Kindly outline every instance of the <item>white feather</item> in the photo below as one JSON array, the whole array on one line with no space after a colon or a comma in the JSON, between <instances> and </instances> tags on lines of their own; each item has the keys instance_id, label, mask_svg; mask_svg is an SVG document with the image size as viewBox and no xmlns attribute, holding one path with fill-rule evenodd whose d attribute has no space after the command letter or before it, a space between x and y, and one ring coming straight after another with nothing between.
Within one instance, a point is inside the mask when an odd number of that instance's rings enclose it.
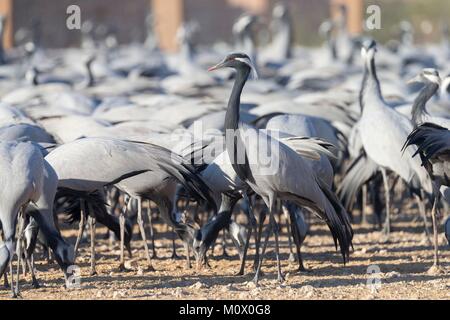
<instances>
[{"instance_id":1,"label":"white feather","mask_svg":"<svg viewBox=\"0 0 450 320\"><path fill-rule=\"evenodd\" d=\"M255 67L249 58L236 58L234 59L244 63L250 67L251 71L250 75L250 79L254 80L258 79L258 75Z\"/></svg>"}]
</instances>

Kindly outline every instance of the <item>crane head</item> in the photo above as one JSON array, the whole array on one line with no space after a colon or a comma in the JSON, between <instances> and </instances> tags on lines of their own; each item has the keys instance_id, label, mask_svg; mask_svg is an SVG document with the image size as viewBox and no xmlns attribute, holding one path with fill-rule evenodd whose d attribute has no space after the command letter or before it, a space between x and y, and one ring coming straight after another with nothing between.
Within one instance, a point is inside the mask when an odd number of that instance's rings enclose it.
<instances>
[{"instance_id":1,"label":"crane head","mask_svg":"<svg viewBox=\"0 0 450 320\"><path fill-rule=\"evenodd\" d=\"M225 57L222 61L215 65L209 68L208 71L211 71L224 68L233 68L237 70L250 69L250 74L253 79L257 79L258 75L257 74L256 69L248 55L241 53L231 53Z\"/></svg>"},{"instance_id":2,"label":"crane head","mask_svg":"<svg viewBox=\"0 0 450 320\"><path fill-rule=\"evenodd\" d=\"M376 52L377 50L377 44L375 40L371 39L367 39L362 42L361 49L362 56L364 57L371 51Z\"/></svg>"},{"instance_id":3,"label":"crane head","mask_svg":"<svg viewBox=\"0 0 450 320\"><path fill-rule=\"evenodd\" d=\"M432 68L424 68L418 75L408 81L407 80L407 84L420 83L433 83L439 85L441 84L441 81L439 73L436 69Z\"/></svg>"}]
</instances>

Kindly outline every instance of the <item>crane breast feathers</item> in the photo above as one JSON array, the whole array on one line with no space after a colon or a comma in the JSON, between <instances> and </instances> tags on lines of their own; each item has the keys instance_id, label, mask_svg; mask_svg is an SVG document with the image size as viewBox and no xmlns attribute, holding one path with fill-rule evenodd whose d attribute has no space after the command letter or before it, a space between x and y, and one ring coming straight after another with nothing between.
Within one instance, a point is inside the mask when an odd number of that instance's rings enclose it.
<instances>
[{"instance_id":1,"label":"crane breast feathers","mask_svg":"<svg viewBox=\"0 0 450 320\"><path fill-rule=\"evenodd\" d=\"M298 154L306 158L317 161L320 160L320 154L324 155L330 158L337 158L329 149L336 148L334 145L324 140L318 138L302 137L289 137L287 138L281 138L280 141L284 143L292 149Z\"/></svg>"}]
</instances>

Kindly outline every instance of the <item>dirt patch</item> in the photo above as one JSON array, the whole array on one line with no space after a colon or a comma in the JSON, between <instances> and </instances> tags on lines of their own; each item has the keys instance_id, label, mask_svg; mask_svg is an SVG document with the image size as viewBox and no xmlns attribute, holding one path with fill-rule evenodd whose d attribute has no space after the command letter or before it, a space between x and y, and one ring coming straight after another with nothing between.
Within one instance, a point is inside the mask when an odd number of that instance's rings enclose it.
<instances>
[{"instance_id":1,"label":"dirt patch","mask_svg":"<svg viewBox=\"0 0 450 320\"><path fill-rule=\"evenodd\" d=\"M441 233L441 262L447 273L437 276L428 274L427 270L432 264L433 251L423 232L423 226L414 209L411 213L394 216L393 231L390 243L380 243L380 233L370 225L355 225L354 251L351 255L349 263L345 266L335 248L326 226L321 223L314 223L303 247L303 255L308 272L298 273L296 269L297 265L288 261L289 252L287 238L284 233L281 238L282 267L287 281L280 285L277 281L276 265L273 240L269 243L268 254L263 266L264 275L256 288L251 281L254 275L251 262L247 263L246 276L234 276L240 267L236 251L229 245L228 250L230 257L225 258L219 257L222 248L216 247L215 256L210 259L211 268L198 272L192 269L186 271L184 259L174 260L170 258L171 241L168 233L163 233L165 227L157 225L159 239L156 243L158 257L152 261L156 271L150 272L144 270L146 265L142 249L142 242L137 238L132 242L133 259L131 266L137 270L122 273L118 271L118 243L111 248L108 241L102 239L106 229L98 227L97 266L98 275L89 276L89 250L87 241L83 243L77 263L81 268L81 288L68 290L64 289L62 274L56 264L48 264L37 252L36 259L37 276L43 288L35 289L31 287L30 275L21 280L22 295L24 299L241 299L450 299L450 250ZM0 299L9 298L9 291L0 285ZM62 234L74 242L74 230L65 230ZM379 285L378 290L373 290L367 285L368 281ZM253 259L254 252L253 245L250 250L249 262ZM179 256L185 253L180 245L177 249ZM370 275L369 271L380 271ZM374 280L370 277L375 277L380 280Z\"/></svg>"}]
</instances>

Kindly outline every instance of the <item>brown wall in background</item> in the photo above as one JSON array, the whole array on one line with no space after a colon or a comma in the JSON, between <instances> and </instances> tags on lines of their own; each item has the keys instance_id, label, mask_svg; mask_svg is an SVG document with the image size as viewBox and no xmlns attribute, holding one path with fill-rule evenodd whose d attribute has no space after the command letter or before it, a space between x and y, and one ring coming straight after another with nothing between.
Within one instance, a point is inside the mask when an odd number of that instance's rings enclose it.
<instances>
[{"instance_id":1,"label":"brown wall in background","mask_svg":"<svg viewBox=\"0 0 450 320\"><path fill-rule=\"evenodd\" d=\"M149 0L132 0L128 1L120 0L12 0L13 7L13 24L15 32L23 27L30 30L36 21L40 22L42 38L42 45L46 47L55 47L78 46L80 42L80 30L68 30L66 27L66 20L68 16L66 13L67 7L72 4L80 6L81 10L81 21L92 20L96 25L103 24L116 31L119 42L128 42L135 39L143 40L145 36L145 18L150 9ZM10 0L0 0L0 6L5 2Z\"/></svg>"},{"instance_id":2,"label":"brown wall in background","mask_svg":"<svg viewBox=\"0 0 450 320\"><path fill-rule=\"evenodd\" d=\"M41 28L41 44L45 47L63 47L79 45L81 32L77 30L70 30L66 29L67 7L72 4L79 5L81 9L81 21L93 20L96 25L103 24L115 30L120 43L126 43L134 40L143 41L146 35L145 24L146 16L151 10L156 21L156 31L163 49L173 51L177 49L177 45L175 37L178 26L184 21L196 20L199 24L200 32L198 39L202 43L212 43L218 40L231 41L231 28L237 17L247 10L267 18L270 14L272 6L278 2L283 2L288 5L294 25L295 39L303 44L314 45L323 41L316 36L320 23L330 15L330 0L129 0L0 0L0 12L8 12L12 4L13 12L12 17L9 21L15 32L21 28L30 30L35 22L39 20ZM12 31L6 37L7 44L13 44ZM362 0L331 0L338 1L357 2Z\"/></svg>"},{"instance_id":3,"label":"brown wall in background","mask_svg":"<svg viewBox=\"0 0 450 320\"><path fill-rule=\"evenodd\" d=\"M322 42L311 38L311 34L317 34L317 31L322 21L329 17L329 0L264 0L247 2L247 0L185 0L185 20L198 20L200 27L198 39L203 43L210 43L220 40L230 41L232 38L232 26L235 21L242 13L247 11L260 14L266 22L270 22L266 19L270 16L272 8L276 3L283 2L288 6L294 26L295 34L295 40L307 45L316 44Z\"/></svg>"}]
</instances>

